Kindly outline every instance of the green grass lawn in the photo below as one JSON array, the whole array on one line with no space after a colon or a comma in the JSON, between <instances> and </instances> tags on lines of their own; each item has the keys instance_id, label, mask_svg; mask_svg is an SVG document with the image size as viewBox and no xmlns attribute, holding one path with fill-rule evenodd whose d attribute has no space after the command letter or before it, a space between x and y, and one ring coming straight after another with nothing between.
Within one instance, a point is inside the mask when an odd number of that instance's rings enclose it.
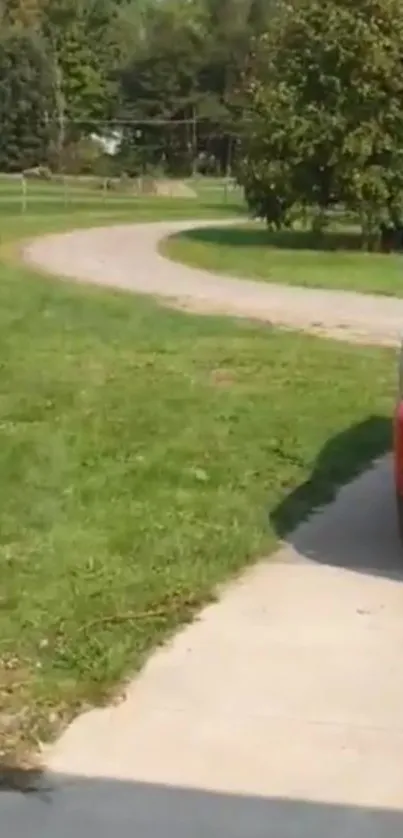
<instances>
[{"instance_id":1,"label":"green grass lawn","mask_svg":"<svg viewBox=\"0 0 403 838\"><path fill-rule=\"evenodd\" d=\"M53 735L78 709L107 698L127 674L137 670L149 652L211 597L217 585L273 549L279 536L305 516L316 505L330 499L334 489L387 449L395 376L393 353L281 332L247 322L190 316L161 308L148 299L43 278L14 262L7 247L0 263L0 751L17 758L43 738ZM99 219L84 214L73 216L8 218L2 229L3 241ZM135 218L162 217L149 208Z\"/></svg>"},{"instance_id":2,"label":"green grass lawn","mask_svg":"<svg viewBox=\"0 0 403 838\"><path fill-rule=\"evenodd\" d=\"M162 245L162 252L174 260L215 272L262 281L317 288L338 289L401 297L403 293L403 256L398 254L369 254L361 251L359 237L355 231L337 227L326 234L319 247L312 234L299 231L287 231L283 233L271 233L260 225L249 224L243 227L202 229L186 232L172 237Z\"/></svg>"},{"instance_id":3,"label":"green grass lawn","mask_svg":"<svg viewBox=\"0 0 403 838\"><path fill-rule=\"evenodd\" d=\"M241 190L226 183L224 179L200 178L191 179L187 182L195 194L195 198L139 196L132 192L124 190L112 190L105 192L102 187L102 179L69 178L63 183L44 180L26 180L26 194L23 194L21 178L0 175L0 225L4 217L41 215L51 219L53 215L69 215L79 213L106 214L129 213L145 215L148 211L149 217L174 218L216 218L222 215L234 215L245 211Z\"/></svg>"}]
</instances>

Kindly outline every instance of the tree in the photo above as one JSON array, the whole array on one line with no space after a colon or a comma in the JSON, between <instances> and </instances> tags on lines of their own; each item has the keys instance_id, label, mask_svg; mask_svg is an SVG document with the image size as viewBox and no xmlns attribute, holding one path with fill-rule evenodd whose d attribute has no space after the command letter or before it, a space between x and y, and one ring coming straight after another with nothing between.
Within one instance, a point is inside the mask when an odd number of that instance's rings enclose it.
<instances>
[{"instance_id":1,"label":"tree","mask_svg":"<svg viewBox=\"0 0 403 838\"><path fill-rule=\"evenodd\" d=\"M185 5L178 0L167 0L163 5L158 3L149 8L144 36L137 44L135 53L121 73L122 102L120 116L126 123L123 147L125 162L130 158L133 167L160 166L173 173L190 174L197 144L195 131L198 105L200 97L199 82L200 68L204 53L204 22L197 6L190 4Z\"/></svg>"},{"instance_id":2,"label":"tree","mask_svg":"<svg viewBox=\"0 0 403 838\"><path fill-rule=\"evenodd\" d=\"M214 0L202 0L207 16L207 35L204 48L204 58L201 81L202 99L200 113L207 118L205 126L206 134L213 134L213 139L210 145L214 154L218 158L222 172L232 169L239 123L242 122L242 104L234 94L239 88L253 37L257 37L266 31L271 19L273 0L222 0L218 3Z\"/></svg>"},{"instance_id":3,"label":"tree","mask_svg":"<svg viewBox=\"0 0 403 838\"><path fill-rule=\"evenodd\" d=\"M114 95L116 88L113 77L116 66L118 50L113 37L113 26L117 6L109 0L42 0L41 31L46 42L52 66L59 131L59 152L65 143L72 139L76 140L90 131L98 121L109 119L113 110Z\"/></svg>"},{"instance_id":4,"label":"tree","mask_svg":"<svg viewBox=\"0 0 403 838\"><path fill-rule=\"evenodd\" d=\"M172 173L191 173L199 154L223 172L229 169L235 146L239 108L233 96L235 88L239 86L251 37L264 31L273 0L130 0L0 0L0 20L2 27L37 39L47 62L52 85L53 107L46 115L54 127L51 161L59 167L76 157L74 152L94 132L104 133L118 123L123 136L121 160L115 162L134 173L139 167L162 166Z\"/></svg>"},{"instance_id":5,"label":"tree","mask_svg":"<svg viewBox=\"0 0 403 838\"><path fill-rule=\"evenodd\" d=\"M280 225L286 222L298 206L315 205L322 212L338 199L359 214L365 236L371 240L382 225L395 224L403 216L403 10L400 0L295 0L280 0L270 30L256 43L245 80L244 91L248 107L247 129L245 135L243 164L240 173L251 208L270 223Z\"/></svg>"},{"instance_id":6,"label":"tree","mask_svg":"<svg viewBox=\"0 0 403 838\"><path fill-rule=\"evenodd\" d=\"M55 127L52 158L56 165L62 166L65 149L72 143L77 143L99 127L99 123L109 120L115 111L117 96L117 82L115 76L120 53L115 26L118 9L117 0L7 0L3 0L0 10L0 18L8 30L21 37L20 44L26 44L35 37L36 43L41 45L42 54L48 69L48 81L51 85L53 102L51 111L47 110L47 120ZM7 70L1 81L8 87Z\"/></svg>"},{"instance_id":7,"label":"tree","mask_svg":"<svg viewBox=\"0 0 403 838\"><path fill-rule=\"evenodd\" d=\"M48 60L42 44L36 35L23 31L6 31L0 40L0 77L2 81L0 88L0 171L19 171L46 163L52 132L53 92Z\"/></svg>"},{"instance_id":8,"label":"tree","mask_svg":"<svg viewBox=\"0 0 403 838\"><path fill-rule=\"evenodd\" d=\"M122 74L123 106L121 112L122 119L137 120L163 119L167 124L155 127L134 125L125 132L125 145L136 149L141 158L154 165L159 162L172 170L190 171L197 154L202 154L206 160L212 159L222 173L230 168L238 108L233 100L234 88L240 83L242 71L252 35L263 31L270 12L271 3L266 0L190 0L186 3L181 0L145 0L133 1L123 5L119 17L131 22L137 21L137 38L133 37L132 53ZM173 125L179 120L185 120L187 125Z\"/></svg>"}]
</instances>

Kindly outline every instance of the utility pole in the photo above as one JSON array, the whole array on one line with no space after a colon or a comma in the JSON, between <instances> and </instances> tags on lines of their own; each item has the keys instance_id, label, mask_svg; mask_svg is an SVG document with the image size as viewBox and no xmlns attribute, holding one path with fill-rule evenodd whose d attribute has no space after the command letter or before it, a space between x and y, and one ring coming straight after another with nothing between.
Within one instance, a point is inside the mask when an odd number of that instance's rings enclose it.
<instances>
[{"instance_id":1,"label":"utility pole","mask_svg":"<svg viewBox=\"0 0 403 838\"><path fill-rule=\"evenodd\" d=\"M197 154L198 148L197 125L197 118L196 109L193 105L192 114L192 175L194 178L197 174Z\"/></svg>"},{"instance_id":2,"label":"utility pole","mask_svg":"<svg viewBox=\"0 0 403 838\"><path fill-rule=\"evenodd\" d=\"M59 171L62 169L63 153L65 145L66 133L66 102L63 87L63 72L59 60L56 40L50 26L48 32L44 31L50 46L53 71L53 83L55 103L57 132L56 135L56 151L57 163Z\"/></svg>"},{"instance_id":3,"label":"utility pole","mask_svg":"<svg viewBox=\"0 0 403 838\"><path fill-rule=\"evenodd\" d=\"M57 123L57 139L56 143L58 164L59 171L62 169L63 153L65 145L66 130L65 121L65 116L66 108L65 97L63 91L63 77L61 68L55 52L54 57L55 89L55 96Z\"/></svg>"}]
</instances>

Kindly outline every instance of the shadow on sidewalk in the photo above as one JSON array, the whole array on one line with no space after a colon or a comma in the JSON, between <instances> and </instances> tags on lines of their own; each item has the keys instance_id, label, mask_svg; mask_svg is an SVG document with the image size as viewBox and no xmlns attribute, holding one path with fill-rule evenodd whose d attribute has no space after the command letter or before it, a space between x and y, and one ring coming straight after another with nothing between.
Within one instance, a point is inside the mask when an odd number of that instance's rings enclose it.
<instances>
[{"instance_id":1,"label":"shadow on sidewalk","mask_svg":"<svg viewBox=\"0 0 403 838\"><path fill-rule=\"evenodd\" d=\"M329 440L320 452L310 478L285 498L269 515L277 535L306 558L325 564L393 578L403 578L403 552L397 533L393 479L390 456L385 456L392 444L392 422L382 417L374 416ZM323 503L333 500L329 485L342 485L351 480L337 495L337 502L326 508ZM357 477L365 465L376 462L371 469ZM315 513L320 503L323 510Z\"/></svg>"},{"instance_id":2,"label":"shadow on sidewalk","mask_svg":"<svg viewBox=\"0 0 403 838\"><path fill-rule=\"evenodd\" d=\"M277 797L266 798L224 793L215 793L193 789L103 778L90 778L74 776L51 776L46 783L47 790L27 797L16 794L0 794L0 834L6 838L338 838L349 835L360 838L400 838L403 834L403 811L373 808L362 806L314 802L308 800Z\"/></svg>"}]
</instances>

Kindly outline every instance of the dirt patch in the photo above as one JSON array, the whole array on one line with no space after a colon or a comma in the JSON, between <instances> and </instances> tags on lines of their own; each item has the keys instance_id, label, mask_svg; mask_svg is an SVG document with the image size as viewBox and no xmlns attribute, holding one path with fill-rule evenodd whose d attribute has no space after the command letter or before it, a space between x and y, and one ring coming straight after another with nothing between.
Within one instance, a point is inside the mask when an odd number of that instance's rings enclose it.
<instances>
[{"instance_id":1,"label":"dirt patch","mask_svg":"<svg viewBox=\"0 0 403 838\"><path fill-rule=\"evenodd\" d=\"M186 198L193 199L197 198L197 193L186 182L178 180L160 179L146 176L135 178L124 177L117 179L108 179L99 183L98 186L109 191L128 194L134 194L138 196L143 196L177 198Z\"/></svg>"},{"instance_id":2,"label":"dirt patch","mask_svg":"<svg viewBox=\"0 0 403 838\"><path fill-rule=\"evenodd\" d=\"M182 181L170 180L155 180L153 183L153 194L160 197L181 198L187 198L194 199L197 197L197 193L186 183Z\"/></svg>"},{"instance_id":3,"label":"dirt patch","mask_svg":"<svg viewBox=\"0 0 403 838\"><path fill-rule=\"evenodd\" d=\"M225 369L217 369L212 372L211 376L211 380L213 385L224 388L232 386L235 382L235 376L233 372L229 370Z\"/></svg>"}]
</instances>

